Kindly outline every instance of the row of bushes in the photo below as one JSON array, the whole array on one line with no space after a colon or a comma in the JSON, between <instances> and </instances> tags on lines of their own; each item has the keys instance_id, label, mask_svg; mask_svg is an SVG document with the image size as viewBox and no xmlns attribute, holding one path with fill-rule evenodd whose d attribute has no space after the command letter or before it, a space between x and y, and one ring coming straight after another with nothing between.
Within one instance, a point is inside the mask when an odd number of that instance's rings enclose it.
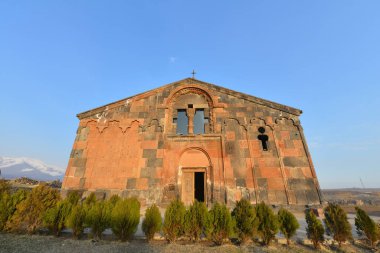
<instances>
[{"instance_id":1,"label":"row of bushes","mask_svg":"<svg viewBox=\"0 0 380 253\"><path fill-rule=\"evenodd\" d=\"M104 230L108 228L112 228L113 233L120 239L124 241L136 232L140 216L140 202L135 198L122 199L116 195L105 201L97 201L94 194L89 195L83 202L77 192L70 192L66 198L62 200L58 191L46 185L40 185L32 189L32 191L26 191L21 189L11 194L9 185L4 181L0 183L0 230L4 231L33 234L39 229L44 228L48 228L54 235L59 236L64 228L71 228L74 237L79 238L83 233L85 227L89 227L94 238L100 239Z\"/></svg>"},{"instance_id":2,"label":"row of bushes","mask_svg":"<svg viewBox=\"0 0 380 253\"><path fill-rule=\"evenodd\" d=\"M91 228L91 235L96 239L100 239L104 230L110 227L116 237L123 241L127 240L136 232L140 218L140 202L134 198L121 199L117 196L113 196L108 200L97 200L94 194L89 195L83 202L78 193L72 192L65 199L61 199L58 191L45 185L39 185L29 192L22 190L11 193L9 185L3 179L0 183L0 230L14 232L20 232L35 233L38 229L47 228L55 235L59 236L63 228L71 228L74 237L79 238L83 233L85 227ZM163 235L168 242L172 242L184 236L195 242L204 236L216 244L220 245L234 235L242 244L249 239L259 239L265 245L269 244L280 230L289 243L299 227L297 220L293 214L282 207L276 215L271 208L264 203L253 205L247 200L243 199L237 202L232 212L223 204L215 203L209 211L205 204L196 201L187 208L178 200L173 200L166 209L163 222L158 206L153 205L147 209L142 224L142 229L148 240L152 240L155 234L162 231ZM347 214L339 205L329 204L324 210L325 215L324 224L318 219L312 210L305 210L307 235L317 249L323 240L325 232L338 242L339 246L344 242L352 238L351 227L347 219ZM356 207L356 214L355 223L358 233L365 235L373 248L380 237L380 227L361 209Z\"/></svg>"},{"instance_id":3,"label":"row of bushes","mask_svg":"<svg viewBox=\"0 0 380 253\"><path fill-rule=\"evenodd\" d=\"M165 213L165 218L162 231L165 237L168 241L173 241L180 236L185 235L191 240L197 240L203 234L217 245L219 245L234 234L242 244L249 239L260 239L262 244L267 245L273 240L279 231L283 234L287 241L288 246L290 243L290 239L296 234L299 224L295 216L289 211L283 208L281 208L276 215L271 208L263 202L254 206L247 199L240 199L231 213L224 204L215 203L209 212L203 203L195 202L186 210L182 202L177 200L171 203ZM319 248L320 244L324 241L324 234L331 235L341 248L342 243L352 239L351 225L349 224L346 213L339 205L330 203L324 210L325 218L323 219L324 227L321 221L316 216L313 210L309 209L305 211L307 237L311 240L315 248ZM376 224L363 209L356 207L356 212L355 225L358 234L366 237L371 247L375 247L376 242L380 239L380 224Z\"/></svg>"}]
</instances>

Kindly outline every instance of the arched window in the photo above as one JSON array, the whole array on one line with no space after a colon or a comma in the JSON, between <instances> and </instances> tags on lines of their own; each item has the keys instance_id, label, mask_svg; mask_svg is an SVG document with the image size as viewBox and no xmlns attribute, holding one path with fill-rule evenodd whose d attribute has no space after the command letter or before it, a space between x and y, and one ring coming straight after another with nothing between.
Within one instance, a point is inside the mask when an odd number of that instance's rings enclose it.
<instances>
[{"instance_id":1,"label":"arched window","mask_svg":"<svg viewBox=\"0 0 380 253\"><path fill-rule=\"evenodd\" d=\"M171 101L172 125L172 133L175 133L179 135L198 134L203 134L211 132L210 117L211 109L211 100L208 95L208 94L201 90L196 88L185 88L185 89L178 91L173 97Z\"/></svg>"}]
</instances>

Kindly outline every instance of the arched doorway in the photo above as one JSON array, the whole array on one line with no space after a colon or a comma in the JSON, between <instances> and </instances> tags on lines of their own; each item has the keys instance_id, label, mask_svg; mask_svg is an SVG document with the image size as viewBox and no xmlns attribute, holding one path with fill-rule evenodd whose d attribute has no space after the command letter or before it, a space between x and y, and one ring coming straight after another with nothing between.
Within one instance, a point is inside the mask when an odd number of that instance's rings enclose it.
<instances>
[{"instance_id":1,"label":"arched doorway","mask_svg":"<svg viewBox=\"0 0 380 253\"><path fill-rule=\"evenodd\" d=\"M204 150L197 148L190 148L185 151L181 156L179 164L179 175L178 179L181 192L181 200L187 205L191 204L195 200L207 203L208 195L208 186L207 182L210 181L210 169L211 167L210 160L207 154Z\"/></svg>"}]
</instances>

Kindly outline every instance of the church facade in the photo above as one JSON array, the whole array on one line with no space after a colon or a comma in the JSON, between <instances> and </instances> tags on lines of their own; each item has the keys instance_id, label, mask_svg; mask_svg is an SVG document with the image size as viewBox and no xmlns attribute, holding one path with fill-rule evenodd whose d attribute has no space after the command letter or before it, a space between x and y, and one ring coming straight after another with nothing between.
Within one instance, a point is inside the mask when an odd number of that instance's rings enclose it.
<instances>
[{"instance_id":1,"label":"church facade","mask_svg":"<svg viewBox=\"0 0 380 253\"><path fill-rule=\"evenodd\" d=\"M316 174L299 119L301 110L231 90L192 78L188 78L113 103L81 113L77 115L80 121L62 187L63 195L72 190L78 190L86 194L93 192L104 197L116 194L125 197L136 196L143 205L157 204L165 205L175 198L179 198L186 204L190 204L196 199L211 204L216 201L232 205L241 198L247 198L253 203L264 202L272 204L288 205L317 205L321 203L322 198Z\"/></svg>"}]
</instances>

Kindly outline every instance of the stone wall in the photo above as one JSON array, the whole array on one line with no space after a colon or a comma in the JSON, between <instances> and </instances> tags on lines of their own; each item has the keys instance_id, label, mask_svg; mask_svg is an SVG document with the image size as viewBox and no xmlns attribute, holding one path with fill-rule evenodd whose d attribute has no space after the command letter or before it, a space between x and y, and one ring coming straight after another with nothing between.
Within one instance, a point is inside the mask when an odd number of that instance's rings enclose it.
<instances>
[{"instance_id":1,"label":"stone wall","mask_svg":"<svg viewBox=\"0 0 380 253\"><path fill-rule=\"evenodd\" d=\"M319 204L321 200L318 182L298 117L302 112L296 109L192 79L186 79L101 107L79 114L80 122L63 183L63 192L74 190L131 196L137 196L143 204L157 203L164 205L174 198L181 197L181 169L191 167L202 167L206 173L207 191L206 202L210 204L215 201L225 202L232 205L235 201L243 197L247 198L254 203L262 201L274 204ZM190 102L191 108L186 109L189 117L195 108L202 108L208 121L205 125L205 134L176 135L176 123L174 119L178 109L185 108ZM267 137L267 150L263 150L260 134Z\"/></svg>"}]
</instances>

